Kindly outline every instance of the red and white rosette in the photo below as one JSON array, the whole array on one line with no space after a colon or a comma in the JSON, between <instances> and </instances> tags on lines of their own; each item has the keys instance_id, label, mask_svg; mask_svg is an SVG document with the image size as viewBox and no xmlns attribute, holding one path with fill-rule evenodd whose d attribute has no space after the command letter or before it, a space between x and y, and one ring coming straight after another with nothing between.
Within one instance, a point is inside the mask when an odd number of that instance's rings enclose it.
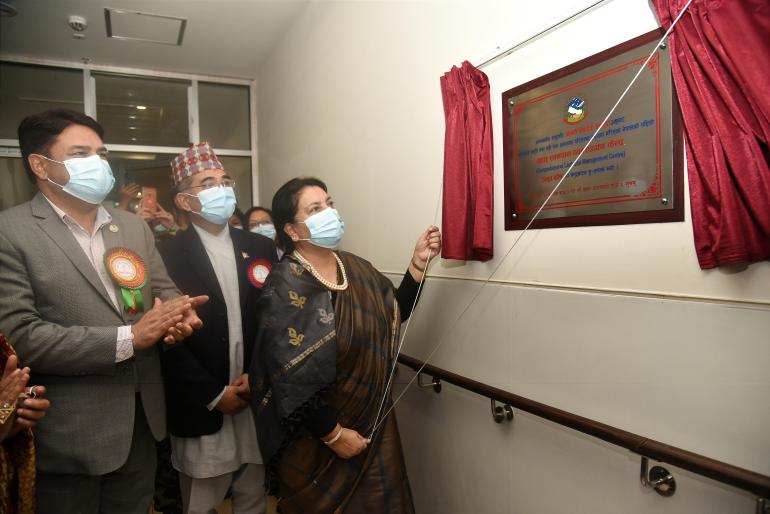
<instances>
[{"instance_id":1,"label":"red and white rosette","mask_svg":"<svg viewBox=\"0 0 770 514\"><path fill-rule=\"evenodd\" d=\"M272 268L272 263L266 259L254 258L247 265L246 272L248 281L250 282L253 287L261 289L263 287L264 283Z\"/></svg>"}]
</instances>

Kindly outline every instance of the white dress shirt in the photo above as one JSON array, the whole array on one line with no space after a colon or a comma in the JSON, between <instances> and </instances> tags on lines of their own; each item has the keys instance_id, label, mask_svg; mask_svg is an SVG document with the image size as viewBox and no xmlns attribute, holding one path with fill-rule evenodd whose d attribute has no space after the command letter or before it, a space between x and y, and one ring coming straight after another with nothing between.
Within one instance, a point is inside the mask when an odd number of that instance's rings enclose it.
<instances>
[{"instance_id":1,"label":"white dress shirt","mask_svg":"<svg viewBox=\"0 0 770 514\"><path fill-rule=\"evenodd\" d=\"M105 246L101 229L112 221L112 217L102 205L98 206L94 227L91 233L87 231L76 221L43 195L57 215L69 229L91 263L105 288L114 306L119 310L120 306L117 300L115 285L106 269L104 262ZM118 327L116 346L116 352L115 363L121 362L130 358L134 355L133 344L133 334L130 325Z\"/></svg>"},{"instance_id":2,"label":"white dress shirt","mask_svg":"<svg viewBox=\"0 0 770 514\"><path fill-rule=\"evenodd\" d=\"M251 409L247 408L234 416L224 415L223 425L220 431L213 434L196 437L179 437L171 436L172 456L172 463L177 470L193 478L209 478L236 471L245 463L262 463L257 441L256 430ZM244 350L240 303L240 294L235 253L229 231L226 225L218 235L213 235L192 224L199 236L208 255L224 298L227 311L229 346L229 378L230 384L242 374L244 361ZM214 409L225 389L207 406L210 410Z\"/></svg>"}]
</instances>

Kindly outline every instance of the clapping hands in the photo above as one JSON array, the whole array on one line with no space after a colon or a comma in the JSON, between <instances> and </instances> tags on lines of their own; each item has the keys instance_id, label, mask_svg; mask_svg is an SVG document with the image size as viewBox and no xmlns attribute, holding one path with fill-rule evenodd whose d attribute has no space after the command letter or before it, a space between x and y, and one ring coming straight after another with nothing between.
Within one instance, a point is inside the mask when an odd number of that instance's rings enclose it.
<instances>
[{"instance_id":1,"label":"clapping hands","mask_svg":"<svg viewBox=\"0 0 770 514\"><path fill-rule=\"evenodd\" d=\"M186 295L164 302L155 297L153 307L146 312L139 321L132 326L134 350L140 350L150 347L162 338L165 344L173 344L181 341L192 334L193 330L199 329L203 325L194 308L208 301L208 296L190 297Z\"/></svg>"}]
</instances>

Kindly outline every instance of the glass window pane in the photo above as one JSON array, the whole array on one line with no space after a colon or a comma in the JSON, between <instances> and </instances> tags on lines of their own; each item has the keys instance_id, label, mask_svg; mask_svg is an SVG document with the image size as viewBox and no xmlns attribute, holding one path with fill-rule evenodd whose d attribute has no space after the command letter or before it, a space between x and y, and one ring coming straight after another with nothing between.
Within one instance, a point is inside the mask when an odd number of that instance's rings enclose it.
<instances>
[{"instance_id":1,"label":"glass window pane","mask_svg":"<svg viewBox=\"0 0 770 514\"><path fill-rule=\"evenodd\" d=\"M0 210L2 210L29 201L37 191L36 185L30 181L22 164L21 158L15 157L0 157L0 185Z\"/></svg>"},{"instance_id":2,"label":"glass window pane","mask_svg":"<svg viewBox=\"0 0 770 514\"><path fill-rule=\"evenodd\" d=\"M188 124L188 87L190 83L186 81L94 73L96 85L97 119L104 128L106 143L160 146L171 146L184 147L189 145Z\"/></svg>"},{"instance_id":3,"label":"glass window pane","mask_svg":"<svg viewBox=\"0 0 770 514\"><path fill-rule=\"evenodd\" d=\"M252 206L251 162L251 158L247 157L225 156L218 155L219 158L226 172L236 183L235 191L239 209L244 212Z\"/></svg>"},{"instance_id":4,"label":"glass window pane","mask_svg":"<svg viewBox=\"0 0 770 514\"><path fill-rule=\"evenodd\" d=\"M154 212L159 215L161 209L171 214L177 226L183 228L187 227L187 220L185 216L176 210L173 199L171 173L169 162L174 156L170 154L164 154L145 152L110 152L109 158L110 164L116 179L115 187L107 199L116 208L124 208L120 205L122 190L127 184L136 184L140 187L136 191L126 195L126 210L136 213L142 208L141 192L147 188L154 188L154 203L157 207ZM164 217L154 216L146 220L158 241L172 236L172 232L163 223ZM150 207L146 203L143 207Z\"/></svg>"},{"instance_id":5,"label":"glass window pane","mask_svg":"<svg viewBox=\"0 0 770 514\"><path fill-rule=\"evenodd\" d=\"M17 128L22 119L28 115L55 108L65 108L84 112L83 91L83 74L81 70L66 69L4 62L0 62L0 139L17 139Z\"/></svg>"},{"instance_id":6,"label":"glass window pane","mask_svg":"<svg viewBox=\"0 0 770 514\"><path fill-rule=\"evenodd\" d=\"M110 165L116 180L115 186L108 199L117 203L120 199L120 190L123 185L133 183L146 187L152 187L156 189L158 202L164 209L170 212L173 206L172 184L170 162L175 155L143 152L109 152L109 159ZM137 202L131 202L131 210L136 210Z\"/></svg>"},{"instance_id":7,"label":"glass window pane","mask_svg":"<svg viewBox=\"0 0 770 514\"><path fill-rule=\"evenodd\" d=\"M243 86L200 82L198 90L201 140L210 142L215 148L235 149L246 150L250 149L250 126L249 87Z\"/></svg>"},{"instance_id":8,"label":"glass window pane","mask_svg":"<svg viewBox=\"0 0 770 514\"><path fill-rule=\"evenodd\" d=\"M110 152L109 161L116 179L115 187L108 197L109 201L116 202L120 201L120 190L122 186L133 182L144 187L154 187L157 191L157 201L166 210L177 215L173 200L170 162L175 155L143 152ZM251 159L247 157L218 156L228 175L236 181L235 190L239 208L244 212L252 206L251 199ZM130 207L135 211L138 207L138 201L132 201ZM177 220L181 225L183 220Z\"/></svg>"}]
</instances>

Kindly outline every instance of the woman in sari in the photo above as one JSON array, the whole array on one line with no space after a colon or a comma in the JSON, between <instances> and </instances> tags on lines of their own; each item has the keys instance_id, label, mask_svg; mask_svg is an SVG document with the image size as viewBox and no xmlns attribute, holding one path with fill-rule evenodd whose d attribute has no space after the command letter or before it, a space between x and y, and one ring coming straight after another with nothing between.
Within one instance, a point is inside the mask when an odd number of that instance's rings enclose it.
<instances>
[{"instance_id":1,"label":"woman in sari","mask_svg":"<svg viewBox=\"0 0 770 514\"><path fill-rule=\"evenodd\" d=\"M340 242L345 228L322 181L311 178L295 178L280 188L274 197L272 207L276 230L287 252L266 279L259 306L260 326L249 376L259 441L266 472L266 488L279 498L278 506L282 514L329 514L333 513L406 514L414 512L395 416L392 412L383 418L391 404L389 381L397 350L400 323L409 316L417 298L418 286L429 260L439 252L441 241L438 227L429 227L418 239L409 266L398 289L368 262L350 253L333 250Z\"/></svg>"},{"instance_id":2,"label":"woman in sari","mask_svg":"<svg viewBox=\"0 0 770 514\"><path fill-rule=\"evenodd\" d=\"M35 514L35 455L32 428L44 417L50 401L39 397L45 393L45 387L39 386L25 387L30 377L30 368L18 368L18 358L13 348L4 336L0 333L0 514Z\"/></svg>"}]
</instances>

